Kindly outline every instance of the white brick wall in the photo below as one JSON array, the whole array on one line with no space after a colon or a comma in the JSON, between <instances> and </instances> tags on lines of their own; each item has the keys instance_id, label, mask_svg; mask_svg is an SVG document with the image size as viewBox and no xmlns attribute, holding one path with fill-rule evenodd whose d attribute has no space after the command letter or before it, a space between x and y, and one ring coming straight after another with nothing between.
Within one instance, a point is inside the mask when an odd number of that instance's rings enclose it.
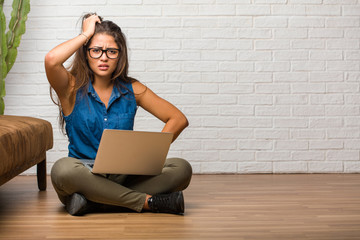
<instances>
[{"instance_id":1,"label":"white brick wall","mask_svg":"<svg viewBox=\"0 0 360 240\"><path fill-rule=\"evenodd\" d=\"M58 131L57 108L50 102L47 79L44 73L43 60L46 53L56 45L78 34L80 25L75 26L81 14L93 11L119 24L127 35L130 51L131 75L137 78L161 96L176 104L189 117L190 125L172 146L169 156L180 156L190 161L196 173L269 173L360 172L360 0L200 0L120 0L59 0L53 1L33 0L28 18L26 34L22 38L17 61L6 80L6 114L34 116L49 120L54 126L54 148L48 152L48 171L57 159L67 155L67 139ZM135 129L160 131L164 124L142 110L138 111ZM5 14L9 20L11 1L5 0ZM26 173L35 173L33 168Z\"/></svg>"}]
</instances>

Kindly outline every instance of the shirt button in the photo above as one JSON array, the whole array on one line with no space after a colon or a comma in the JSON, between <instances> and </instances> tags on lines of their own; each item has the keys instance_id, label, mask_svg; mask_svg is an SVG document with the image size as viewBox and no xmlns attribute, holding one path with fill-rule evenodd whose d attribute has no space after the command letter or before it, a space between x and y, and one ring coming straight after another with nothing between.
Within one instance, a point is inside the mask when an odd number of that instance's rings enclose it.
<instances>
[{"instance_id":1,"label":"shirt button","mask_svg":"<svg viewBox=\"0 0 360 240\"><path fill-rule=\"evenodd\" d=\"M105 118L104 117L104 121L107 121L109 119Z\"/></svg>"}]
</instances>

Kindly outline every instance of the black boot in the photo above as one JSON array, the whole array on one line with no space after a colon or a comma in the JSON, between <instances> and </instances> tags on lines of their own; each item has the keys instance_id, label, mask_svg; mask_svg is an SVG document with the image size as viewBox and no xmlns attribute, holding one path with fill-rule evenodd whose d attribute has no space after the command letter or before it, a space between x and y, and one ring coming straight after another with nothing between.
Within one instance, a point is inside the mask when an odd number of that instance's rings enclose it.
<instances>
[{"instance_id":1,"label":"black boot","mask_svg":"<svg viewBox=\"0 0 360 240\"><path fill-rule=\"evenodd\" d=\"M92 207L92 206L91 202L87 200L84 196L78 193L74 193L70 196L69 196L66 202L66 206L65 207L68 213L74 216L81 216L91 211Z\"/></svg>"},{"instance_id":2,"label":"black boot","mask_svg":"<svg viewBox=\"0 0 360 240\"><path fill-rule=\"evenodd\" d=\"M181 191L177 192L176 192L168 194L157 194L148 199L148 203L149 207L152 212L165 213L179 214L183 214L184 212L184 201L183 194Z\"/></svg>"}]
</instances>

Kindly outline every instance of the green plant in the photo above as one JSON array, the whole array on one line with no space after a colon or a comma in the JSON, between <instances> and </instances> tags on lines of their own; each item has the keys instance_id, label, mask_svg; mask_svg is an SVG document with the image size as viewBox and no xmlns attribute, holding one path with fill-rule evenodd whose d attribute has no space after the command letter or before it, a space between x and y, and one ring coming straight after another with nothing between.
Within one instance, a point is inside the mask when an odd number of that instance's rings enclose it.
<instances>
[{"instance_id":1,"label":"green plant","mask_svg":"<svg viewBox=\"0 0 360 240\"><path fill-rule=\"evenodd\" d=\"M17 48L20 44L21 37L25 32L25 23L27 19L27 15L30 10L30 0L14 0L12 6L11 18L9 24L9 29L5 35L6 27L6 21L3 9L4 0L0 0L0 115L4 114L5 107L3 98L5 97L5 78L15 62L17 55Z\"/></svg>"}]
</instances>

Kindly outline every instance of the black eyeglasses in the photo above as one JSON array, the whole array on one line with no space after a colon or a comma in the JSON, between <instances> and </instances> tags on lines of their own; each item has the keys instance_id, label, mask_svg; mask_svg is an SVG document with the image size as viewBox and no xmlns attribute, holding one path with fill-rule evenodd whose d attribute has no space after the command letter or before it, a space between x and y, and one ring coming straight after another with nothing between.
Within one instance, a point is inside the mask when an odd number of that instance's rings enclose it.
<instances>
[{"instance_id":1,"label":"black eyeglasses","mask_svg":"<svg viewBox=\"0 0 360 240\"><path fill-rule=\"evenodd\" d=\"M90 48L88 49L90 57L96 59L100 58L103 54L105 51L106 56L110 59L117 59L119 57L120 49L112 48L105 49L97 48Z\"/></svg>"}]
</instances>

